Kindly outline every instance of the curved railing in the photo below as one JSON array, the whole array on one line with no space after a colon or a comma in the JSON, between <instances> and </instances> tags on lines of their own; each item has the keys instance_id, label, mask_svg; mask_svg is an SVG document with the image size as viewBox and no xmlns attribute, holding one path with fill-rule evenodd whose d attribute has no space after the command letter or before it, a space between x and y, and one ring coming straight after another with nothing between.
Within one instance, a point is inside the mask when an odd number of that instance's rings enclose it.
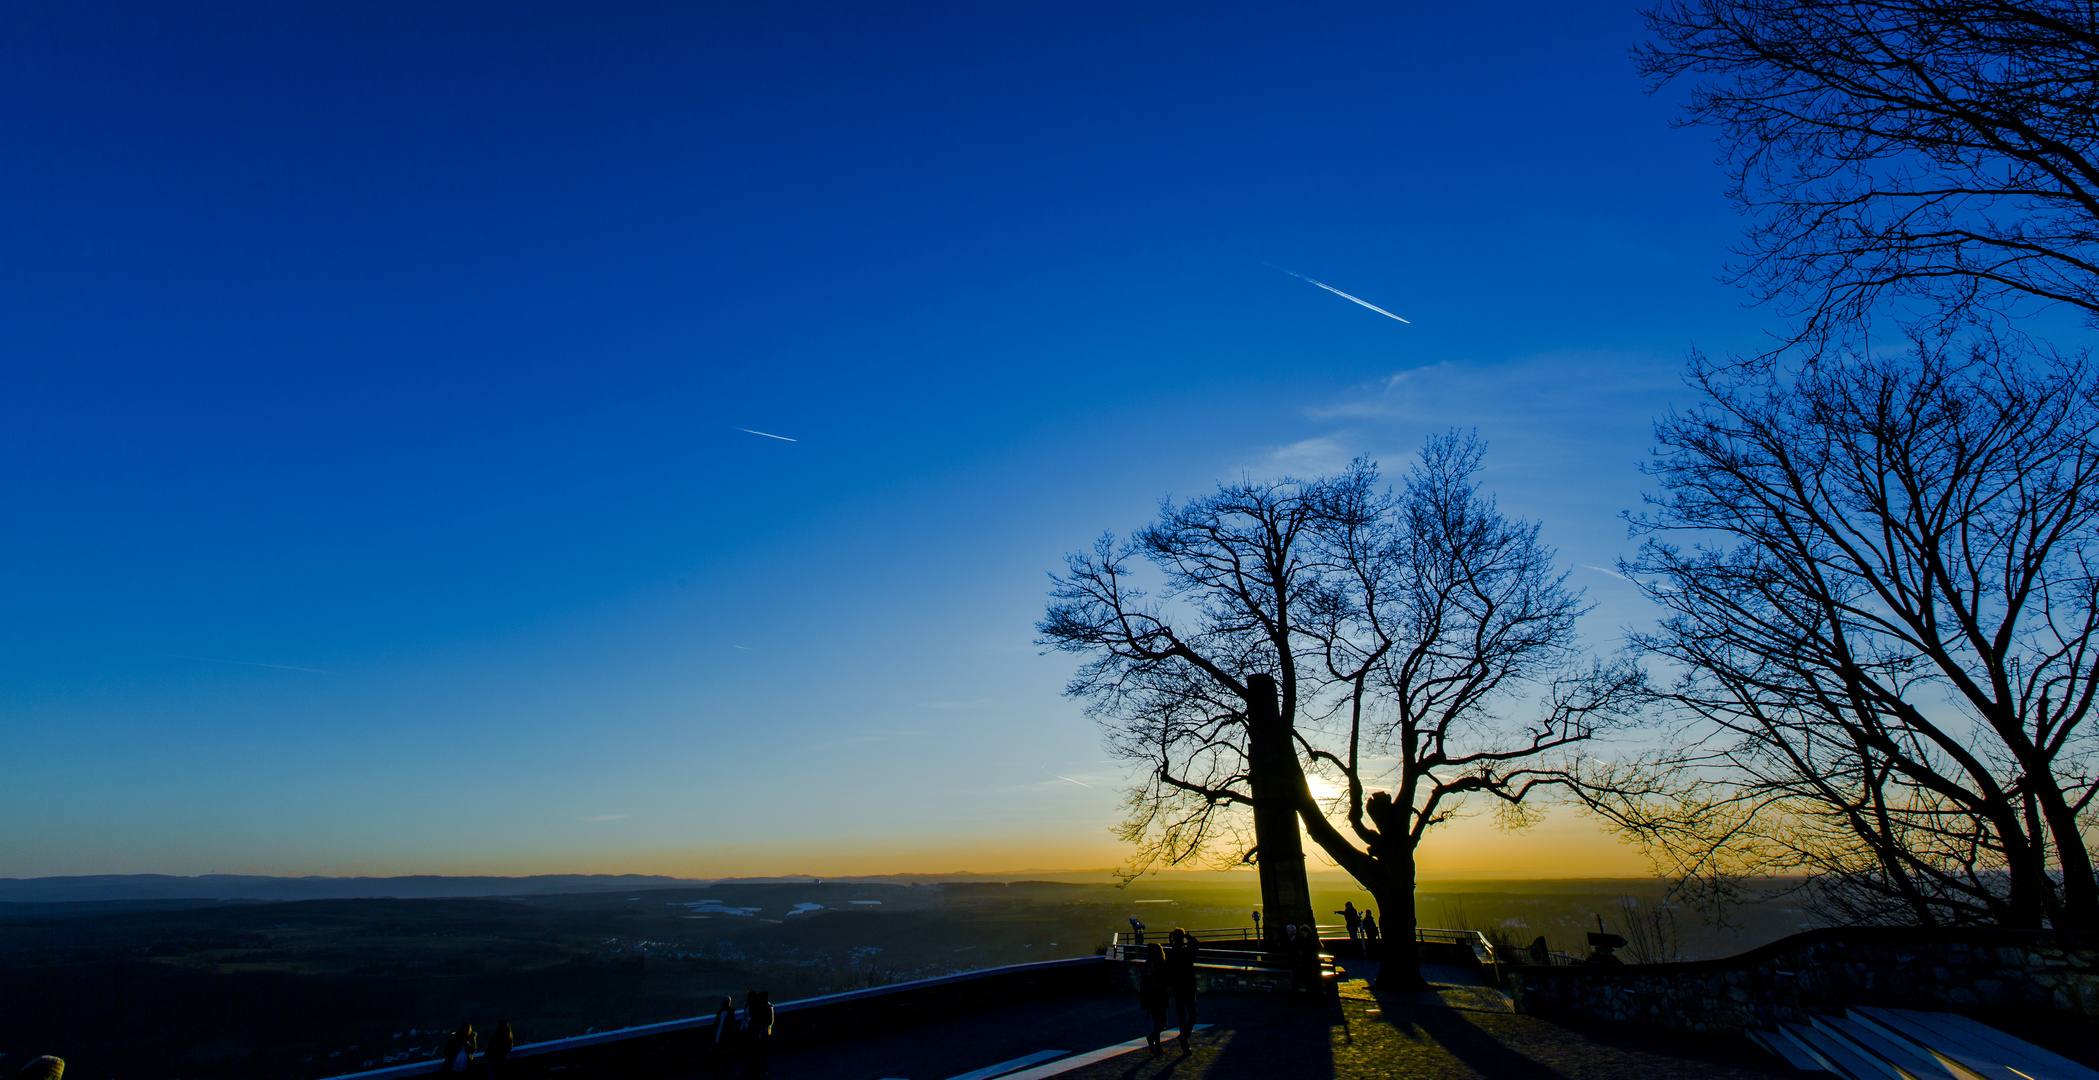
<instances>
[{"instance_id":1,"label":"curved railing","mask_svg":"<svg viewBox=\"0 0 2099 1080\"><path fill-rule=\"evenodd\" d=\"M1105 975L1108 965L1098 955L978 970L775 1004L775 1033L801 1039L820 1033L833 1036L857 1030L881 1030L928 1012L988 996L1070 992L1075 988L1105 993L1110 987ZM693 1048L711 1045L716 1019L710 1014L516 1046L509 1055L502 1075L536 1077L549 1073L548 1059L564 1064L591 1064L618 1072L612 1065L692 1056ZM422 1060L336 1076L330 1080L399 1080L445 1073L442 1060ZM486 1068L477 1056L474 1075Z\"/></svg>"},{"instance_id":2,"label":"curved railing","mask_svg":"<svg viewBox=\"0 0 2099 1080\"><path fill-rule=\"evenodd\" d=\"M1187 929L1183 931L1204 946L1221 946L1227 951L1264 952L1265 943L1254 927L1242 927ZM1478 931L1417 926L1414 938L1421 944L1468 946L1481 963L1492 963L1495 959L1492 945ZM1166 944L1170 931L1147 929L1143 932L1125 931L1116 933L1108 953L1111 959L1124 960L1136 959L1138 950L1150 943ZM1315 926L1322 942L1345 942L1351 938L1343 924ZM1246 950L1233 950L1230 946L1245 942Z\"/></svg>"}]
</instances>

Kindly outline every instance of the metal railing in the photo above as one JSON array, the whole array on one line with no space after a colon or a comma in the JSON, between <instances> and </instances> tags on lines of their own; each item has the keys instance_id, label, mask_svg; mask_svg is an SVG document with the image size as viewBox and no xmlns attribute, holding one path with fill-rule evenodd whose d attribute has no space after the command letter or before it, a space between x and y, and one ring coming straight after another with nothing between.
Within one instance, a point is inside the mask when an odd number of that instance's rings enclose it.
<instances>
[{"instance_id":1,"label":"metal railing","mask_svg":"<svg viewBox=\"0 0 2099 1080\"><path fill-rule=\"evenodd\" d=\"M1202 945L1220 946L1225 951L1264 952L1268 943L1251 926L1243 927L1187 929L1183 931ZM1469 945L1481 963L1492 963L1495 959L1492 945L1478 931L1417 926L1414 939L1421 944ZM1120 960L1136 959L1144 944L1168 945L1171 929L1163 931L1147 929L1140 934L1134 931L1116 932L1108 953L1110 958ZM1349 936L1344 924L1315 926L1321 940L1346 940ZM1247 945L1245 949L1232 949L1239 942ZM1573 963L1573 958L1553 962Z\"/></svg>"},{"instance_id":2,"label":"metal railing","mask_svg":"<svg viewBox=\"0 0 2099 1080\"><path fill-rule=\"evenodd\" d=\"M776 1023L791 1025L798 1014L834 1011L922 993L934 989L1015 977L1031 977L1068 969L1082 969L1104 963L1100 957L1090 956L989 968L775 1004ZM705 1042L711 1042L716 1016L709 1014L519 1045L508 1054L509 1061L548 1055L573 1055L579 1052L613 1048L622 1043L637 1043L706 1030ZM337 1075L328 1080L401 1080L444 1072L442 1059L427 1059ZM741 1023L745 1012L740 1008L733 1014L735 1023ZM837 1024L819 1022L820 1028L835 1029ZM483 1059L476 1056L476 1070Z\"/></svg>"}]
</instances>

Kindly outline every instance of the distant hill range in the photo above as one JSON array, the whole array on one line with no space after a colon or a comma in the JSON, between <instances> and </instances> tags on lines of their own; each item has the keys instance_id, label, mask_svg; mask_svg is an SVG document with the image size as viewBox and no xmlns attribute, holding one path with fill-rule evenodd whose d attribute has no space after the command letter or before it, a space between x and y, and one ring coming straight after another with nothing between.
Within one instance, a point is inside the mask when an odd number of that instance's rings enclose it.
<instances>
[{"instance_id":1,"label":"distant hill range","mask_svg":"<svg viewBox=\"0 0 2099 1080\"><path fill-rule=\"evenodd\" d=\"M190 876L135 874L0 879L0 907L25 904L134 904L147 901L156 909L168 901L285 901L318 899L488 897L703 888L716 885L787 884L815 881L812 875L699 879L641 874L496 876L290 877L221 874ZM965 872L822 876L829 883L916 885L1013 882L1112 883L1118 878L1112 870L1030 870L995 873ZM1421 885L1461 891L1574 892L1619 892L1653 887L1652 879L1509 879L1483 878L1422 881ZM1162 884L1253 887L1256 877L1245 871L1171 871L1146 875L1146 881ZM1353 887L1346 874L1316 871L1308 875L1316 885Z\"/></svg>"},{"instance_id":2,"label":"distant hill range","mask_svg":"<svg viewBox=\"0 0 2099 1080\"><path fill-rule=\"evenodd\" d=\"M519 877L418 875L391 877L280 877L253 875L204 875L191 877L151 874L25 878L0 878L0 903L62 903L191 899L271 901L352 898L425 898L537 895L659 888L704 887L714 882L704 879L685 879L656 875L539 875Z\"/></svg>"}]
</instances>

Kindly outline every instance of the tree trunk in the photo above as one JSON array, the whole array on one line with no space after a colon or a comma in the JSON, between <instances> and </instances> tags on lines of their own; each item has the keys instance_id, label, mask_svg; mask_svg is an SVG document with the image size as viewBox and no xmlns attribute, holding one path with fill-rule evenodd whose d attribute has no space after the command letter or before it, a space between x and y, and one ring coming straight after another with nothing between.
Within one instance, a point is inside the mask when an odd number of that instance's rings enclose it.
<instances>
[{"instance_id":1,"label":"tree trunk","mask_svg":"<svg viewBox=\"0 0 2099 1080\"><path fill-rule=\"evenodd\" d=\"M2054 930L2084 933L2099 930L2099 885L2083 833L2059 787L2049 775L2039 794L2043 817L2047 824L2049 837L2053 840L2061 873L2061 917L2055 921Z\"/></svg>"},{"instance_id":2,"label":"tree trunk","mask_svg":"<svg viewBox=\"0 0 2099 1080\"><path fill-rule=\"evenodd\" d=\"M1247 677L1247 711L1251 787L1264 920L1264 937L1272 947L1280 947L1287 924L1310 930L1316 923L1310 901L1295 793L1304 783L1287 722L1280 713L1275 679L1261 673Z\"/></svg>"},{"instance_id":3,"label":"tree trunk","mask_svg":"<svg viewBox=\"0 0 2099 1080\"><path fill-rule=\"evenodd\" d=\"M1986 819L1997 832L2003 846L2009 883L2006 898L2006 913L2000 924L2013 928L2038 930L2045 926L2048 907L2057 886L2048 872L2043 847L2046 838L2027 835L2015 812L2001 796L1986 810Z\"/></svg>"},{"instance_id":4,"label":"tree trunk","mask_svg":"<svg viewBox=\"0 0 2099 1080\"><path fill-rule=\"evenodd\" d=\"M1403 857L1379 859L1377 882L1369 888L1379 904L1377 911L1381 937L1378 976L1373 985L1373 989L1401 992L1414 992L1430 989L1421 973L1419 943L1416 933L1418 922L1415 901L1415 870L1411 850Z\"/></svg>"},{"instance_id":5,"label":"tree trunk","mask_svg":"<svg viewBox=\"0 0 2099 1080\"><path fill-rule=\"evenodd\" d=\"M1420 976L1415 905L1415 867L1412 838L1403 833L1388 837L1394 853L1374 856L1354 846L1320 811L1300 768L1293 771L1299 811L1307 831L1323 850L1372 895L1378 906L1382 950L1376 989L1408 992L1428 989L1428 983Z\"/></svg>"}]
</instances>

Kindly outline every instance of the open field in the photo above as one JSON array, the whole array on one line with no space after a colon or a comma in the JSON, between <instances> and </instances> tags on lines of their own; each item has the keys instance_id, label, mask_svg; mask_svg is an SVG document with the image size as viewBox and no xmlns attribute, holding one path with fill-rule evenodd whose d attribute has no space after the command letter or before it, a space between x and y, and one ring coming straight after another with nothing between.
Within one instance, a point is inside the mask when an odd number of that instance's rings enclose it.
<instances>
[{"instance_id":1,"label":"open field","mask_svg":"<svg viewBox=\"0 0 2099 1080\"><path fill-rule=\"evenodd\" d=\"M908 885L865 882L723 883L703 887L517 897L100 904L20 906L0 913L0 1069L39 1053L58 1053L83 1080L199 1080L204 1077L305 1080L434 1055L448 1030L466 1018L484 1030L507 1018L527 1042L712 1012L722 995L766 987L778 1002L992 966L1095 953L1134 914L1153 928L1245 925L1258 894L1250 875L1241 881L1141 880L1125 888L1078 882L978 882ZM1616 881L1431 883L1420 891L1423 923L1490 930L1522 943L1542 933L1554 948L1575 951L1599 912L1614 930L1621 895L1656 892L1651 884ZM1747 932L1722 936L1683 918L1688 953L1729 953L1797 930L1800 916L1774 904L1750 910ZM1314 883L1314 901L1322 912L1369 900L1360 892Z\"/></svg>"}]
</instances>

